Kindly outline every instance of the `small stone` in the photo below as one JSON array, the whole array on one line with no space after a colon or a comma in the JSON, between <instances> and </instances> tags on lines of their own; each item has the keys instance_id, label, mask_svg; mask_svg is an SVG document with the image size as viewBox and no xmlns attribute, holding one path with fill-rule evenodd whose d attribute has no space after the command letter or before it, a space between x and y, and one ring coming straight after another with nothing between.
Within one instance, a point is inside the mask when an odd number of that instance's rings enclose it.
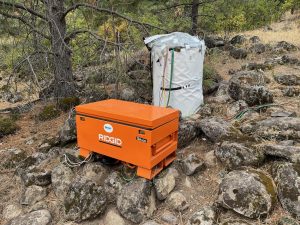
<instances>
[{"instance_id":1,"label":"small stone","mask_svg":"<svg viewBox=\"0 0 300 225\"><path fill-rule=\"evenodd\" d=\"M191 153L181 161L181 165L184 173L189 176L189 175L193 175L193 174L202 170L206 168L206 166L203 160L194 153Z\"/></svg>"},{"instance_id":2,"label":"small stone","mask_svg":"<svg viewBox=\"0 0 300 225\"><path fill-rule=\"evenodd\" d=\"M283 140L285 141L281 141L280 140L279 145L288 146L293 146L295 144L293 140Z\"/></svg>"},{"instance_id":3,"label":"small stone","mask_svg":"<svg viewBox=\"0 0 300 225\"><path fill-rule=\"evenodd\" d=\"M4 220L10 220L18 216L22 213L22 209L20 205L16 204L11 204L4 207L4 208L2 212L2 216Z\"/></svg>"},{"instance_id":4,"label":"small stone","mask_svg":"<svg viewBox=\"0 0 300 225\"><path fill-rule=\"evenodd\" d=\"M215 155L215 151L213 150L210 151L206 153L205 152L205 156L204 158L205 162L208 167L214 167L217 163L217 159Z\"/></svg>"},{"instance_id":5,"label":"small stone","mask_svg":"<svg viewBox=\"0 0 300 225\"><path fill-rule=\"evenodd\" d=\"M243 35L239 35L241 34L234 36L230 41L230 43L234 45L238 44L240 45L245 43L246 41L246 37Z\"/></svg>"},{"instance_id":6,"label":"small stone","mask_svg":"<svg viewBox=\"0 0 300 225\"><path fill-rule=\"evenodd\" d=\"M271 117L295 117L297 116L296 112L284 111L276 111L271 113Z\"/></svg>"},{"instance_id":7,"label":"small stone","mask_svg":"<svg viewBox=\"0 0 300 225\"><path fill-rule=\"evenodd\" d=\"M258 36L254 36L249 39L252 43L259 43L261 41L259 37Z\"/></svg>"},{"instance_id":8,"label":"small stone","mask_svg":"<svg viewBox=\"0 0 300 225\"><path fill-rule=\"evenodd\" d=\"M235 115L248 107L248 104L243 100L239 100L231 104L227 107L227 114L226 112L227 117L231 118L235 116Z\"/></svg>"},{"instance_id":9,"label":"small stone","mask_svg":"<svg viewBox=\"0 0 300 225\"><path fill-rule=\"evenodd\" d=\"M178 136L178 148L182 148L188 145L197 137L198 133L197 129L196 122L188 120L181 120L179 125Z\"/></svg>"},{"instance_id":10,"label":"small stone","mask_svg":"<svg viewBox=\"0 0 300 225\"><path fill-rule=\"evenodd\" d=\"M283 217L279 219L277 223L277 225L299 225L300 223L294 219L289 217Z\"/></svg>"},{"instance_id":11,"label":"small stone","mask_svg":"<svg viewBox=\"0 0 300 225\"><path fill-rule=\"evenodd\" d=\"M253 53L257 54L261 54L265 52L266 50L266 46L264 44L260 43L258 43L254 44L253 46L251 46L249 50Z\"/></svg>"},{"instance_id":12,"label":"small stone","mask_svg":"<svg viewBox=\"0 0 300 225\"><path fill-rule=\"evenodd\" d=\"M51 223L52 219L50 212L47 210L37 210L39 211L35 211L22 215L21 215L11 220L7 225L47 225Z\"/></svg>"},{"instance_id":13,"label":"small stone","mask_svg":"<svg viewBox=\"0 0 300 225\"><path fill-rule=\"evenodd\" d=\"M107 213L104 218L104 224L107 225L126 225L126 224L124 220L116 211L117 210L111 209L107 212Z\"/></svg>"},{"instance_id":14,"label":"small stone","mask_svg":"<svg viewBox=\"0 0 300 225\"><path fill-rule=\"evenodd\" d=\"M67 119L59 132L59 139L61 143L65 145L66 144L75 141L77 138L76 126L75 113L71 113L71 116Z\"/></svg>"},{"instance_id":15,"label":"small stone","mask_svg":"<svg viewBox=\"0 0 300 225\"><path fill-rule=\"evenodd\" d=\"M46 202L45 201L41 201L39 202L38 202L32 206L30 207L29 212L35 211L43 209L48 209L48 206Z\"/></svg>"},{"instance_id":16,"label":"small stone","mask_svg":"<svg viewBox=\"0 0 300 225\"><path fill-rule=\"evenodd\" d=\"M200 209L195 213L194 213L190 219L188 221L187 225L216 225L217 223L217 215L213 207L205 207Z\"/></svg>"},{"instance_id":17,"label":"small stone","mask_svg":"<svg viewBox=\"0 0 300 225\"><path fill-rule=\"evenodd\" d=\"M165 213L161 216L161 220L169 225L178 225L179 223L179 221L177 217L171 213L167 211L168 212L163 212Z\"/></svg>"},{"instance_id":18,"label":"small stone","mask_svg":"<svg viewBox=\"0 0 300 225\"><path fill-rule=\"evenodd\" d=\"M181 193L177 191L176 192L172 192L169 196L166 201L169 206L173 209L177 211L182 211L186 210L189 206L187 202L186 197Z\"/></svg>"},{"instance_id":19,"label":"small stone","mask_svg":"<svg viewBox=\"0 0 300 225\"><path fill-rule=\"evenodd\" d=\"M263 146L264 148L265 154L268 156L273 156L285 159L291 162L298 163L296 162L300 162L300 147L298 146L277 145L274 144L267 144Z\"/></svg>"},{"instance_id":20,"label":"small stone","mask_svg":"<svg viewBox=\"0 0 300 225\"><path fill-rule=\"evenodd\" d=\"M37 202L41 200L47 196L47 192L46 188L44 188L40 186L39 186L34 185L27 187L24 194L22 195L21 202L22 205L32 205Z\"/></svg>"},{"instance_id":21,"label":"small stone","mask_svg":"<svg viewBox=\"0 0 300 225\"><path fill-rule=\"evenodd\" d=\"M142 225L162 225L152 220L148 220L150 221L147 221L141 224Z\"/></svg>"},{"instance_id":22,"label":"small stone","mask_svg":"<svg viewBox=\"0 0 300 225\"><path fill-rule=\"evenodd\" d=\"M278 74L274 76L275 81L279 83L280 84L289 86L296 85L300 85L300 76L293 74Z\"/></svg>"},{"instance_id":23,"label":"small stone","mask_svg":"<svg viewBox=\"0 0 300 225\"><path fill-rule=\"evenodd\" d=\"M166 173L164 176L156 178L154 181L154 186L156 191L156 195L159 200L163 200L166 199L169 194L174 188L176 184L176 181L174 175L170 173Z\"/></svg>"}]
</instances>

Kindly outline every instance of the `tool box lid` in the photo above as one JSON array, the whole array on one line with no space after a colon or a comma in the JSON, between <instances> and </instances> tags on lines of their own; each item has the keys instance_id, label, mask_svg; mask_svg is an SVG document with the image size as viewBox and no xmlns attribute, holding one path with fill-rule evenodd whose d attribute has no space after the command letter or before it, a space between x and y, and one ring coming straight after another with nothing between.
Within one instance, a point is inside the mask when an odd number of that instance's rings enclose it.
<instances>
[{"instance_id":1,"label":"tool box lid","mask_svg":"<svg viewBox=\"0 0 300 225\"><path fill-rule=\"evenodd\" d=\"M155 128L161 125L179 117L179 111L175 109L161 107L131 102L118 100L114 99L105 100L81 105L76 107L76 112L77 114L89 116L101 119L105 119L123 123L128 124L135 125L147 128Z\"/></svg>"}]
</instances>

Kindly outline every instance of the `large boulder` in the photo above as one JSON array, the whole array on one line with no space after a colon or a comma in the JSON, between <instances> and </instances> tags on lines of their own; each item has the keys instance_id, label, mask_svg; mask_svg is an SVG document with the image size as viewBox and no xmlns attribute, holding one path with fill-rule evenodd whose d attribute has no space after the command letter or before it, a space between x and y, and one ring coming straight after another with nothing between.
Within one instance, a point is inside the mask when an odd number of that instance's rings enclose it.
<instances>
[{"instance_id":1,"label":"large boulder","mask_svg":"<svg viewBox=\"0 0 300 225\"><path fill-rule=\"evenodd\" d=\"M289 139L299 141L300 139L300 118L284 117L280 117L278 118L269 118L264 120L258 121L253 122L245 124L241 127L242 132L248 134L252 134L256 138L260 138L270 140L285 140Z\"/></svg>"},{"instance_id":2,"label":"large boulder","mask_svg":"<svg viewBox=\"0 0 300 225\"><path fill-rule=\"evenodd\" d=\"M97 216L105 211L106 207L106 196L103 188L91 181L83 179L76 179L70 186L64 201L64 206L66 218L73 221L80 221L97 217Z\"/></svg>"},{"instance_id":3,"label":"large boulder","mask_svg":"<svg viewBox=\"0 0 300 225\"><path fill-rule=\"evenodd\" d=\"M151 182L148 181L142 178L139 178L129 183L124 186L119 195L117 199L117 207L122 216L134 223L140 223L146 218L152 215L155 209L155 199L153 195L151 186Z\"/></svg>"},{"instance_id":4,"label":"large boulder","mask_svg":"<svg viewBox=\"0 0 300 225\"><path fill-rule=\"evenodd\" d=\"M75 175L71 169L63 164L60 164L54 168L52 172L51 180L52 184L52 187L56 196L59 200L63 200L65 197L70 186L74 179Z\"/></svg>"},{"instance_id":5,"label":"large boulder","mask_svg":"<svg viewBox=\"0 0 300 225\"><path fill-rule=\"evenodd\" d=\"M232 76L232 77L229 82L229 95L235 100L244 100L249 106L258 105L269 103L273 103L273 96L271 92L263 85L265 85L267 80L266 79L263 74L253 71L241 71Z\"/></svg>"},{"instance_id":6,"label":"large boulder","mask_svg":"<svg viewBox=\"0 0 300 225\"><path fill-rule=\"evenodd\" d=\"M232 48L230 51L230 56L231 56L236 59L245 59L247 56L248 55L247 50L240 48Z\"/></svg>"},{"instance_id":7,"label":"large boulder","mask_svg":"<svg viewBox=\"0 0 300 225\"><path fill-rule=\"evenodd\" d=\"M201 120L199 124L199 126L203 133L213 142L217 142L228 139L237 140L241 138L243 138L240 131L239 130L234 128L230 123L218 117L209 117L211 118L206 118Z\"/></svg>"},{"instance_id":8,"label":"large boulder","mask_svg":"<svg viewBox=\"0 0 300 225\"><path fill-rule=\"evenodd\" d=\"M244 144L234 142L230 142L226 141L222 143L220 147L215 150L215 154L218 159L225 165L229 168L231 169L238 168L242 166L259 166L263 161L265 157L263 151L252 147L252 145L248 146Z\"/></svg>"},{"instance_id":9,"label":"large boulder","mask_svg":"<svg viewBox=\"0 0 300 225\"><path fill-rule=\"evenodd\" d=\"M278 197L281 204L284 209L286 210L297 219L299 220L300 218L300 197L299 199L300 193L300 163L295 164L289 163L279 163L274 165L273 170L273 175L275 178L275 182L277 186L278 192Z\"/></svg>"},{"instance_id":10,"label":"large boulder","mask_svg":"<svg viewBox=\"0 0 300 225\"><path fill-rule=\"evenodd\" d=\"M122 188L124 185L124 181L121 176L118 172L113 172L108 175L108 176L104 181L104 189L106 193L108 202L115 202L116 200L118 195L122 189Z\"/></svg>"},{"instance_id":11,"label":"large boulder","mask_svg":"<svg viewBox=\"0 0 300 225\"><path fill-rule=\"evenodd\" d=\"M205 36L204 41L205 39L205 43L208 48L221 47L225 45L225 43L224 39L220 38L222 37L210 36Z\"/></svg>"},{"instance_id":12,"label":"large boulder","mask_svg":"<svg viewBox=\"0 0 300 225\"><path fill-rule=\"evenodd\" d=\"M275 81L279 83L279 84L291 86L292 85L300 85L300 77L299 75L291 74L278 74L274 76Z\"/></svg>"},{"instance_id":13,"label":"large boulder","mask_svg":"<svg viewBox=\"0 0 300 225\"><path fill-rule=\"evenodd\" d=\"M75 114L76 116L75 112L71 111L69 117L64 123L62 127L59 132L59 139L61 143L61 144L65 145L66 144L75 141L77 138L76 123Z\"/></svg>"},{"instance_id":14,"label":"large boulder","mask_svg":"<svg viewBox=\"0 0 300 225\"><path fill-rule=\"evenodd\" d=\"M175 188L176 182L175 176L171 173L167 173L162 176L160 176L154 180L154 186L156 191L156 195L159 200L163 200L166 199L170 192Z\"/></svg>"},{"instance_id":15,"label":"large boulder","mask_svg":"<svg viewBox=\"0 0 300 225\"><path fill-rule=\"evenodd\" d=\"M291 162L297 163L295 162L300 162L300 147L298 146L290 146L278 144L277 145L273 144L267 144L263 146L265 154L268 156L273 156L285 159Z\"/></svg>"},{"instance_id":16,"label":"large boulder","mask_svg":"<svg viewBox=\"0 0 300 225\"><path fill-rule=\"evenodd\" d=\"M198 130L196 122L194 121L189 120L185 119L180 121L178 133L178 148L182 148L187 146L188 145L196 138L198 134Z\"/></svg>"},{"instance_id":17,"label":"large boulder","mask_svg":"<svg viewBox=\"0 0 300 225\"><path fill-rule=\"evenodd\" d=\"M241 34L234 36L230 41L230 42L232 45L236 45L236 44L240 45L245 43L247 39L246 38L244 35L239 35Z\"/></svg>"},{"instance_id":18,"label":"large boulder","mask_svg":"<svg viewBox=\"0 0 300 225\"><path fill-rule=\"evenodd\" d=\"M44 210L39 210L35 211L22 215L19 216L13 219L8 223L5 225L47 225L51 223L52 219L50 212L48 210L42 209Z\"/></svg>"},{"instance_id":19,"label":"large boulder","mask_svg":"<svg viewBox=\"0 0 300 225\"><path fill-rule=\"evenodd\" d=\"M260 218L265 217L269 214L273 207L276 201L276 188L274 183L272 179L264 172L252 169L247 169L243 170L236 170L229 173L225 176L220 185L219 190L219 194L218 201L220 205L226 208L231 209L236 212L246 217L251 218Z\"/></svg>"},{"instance_id":20,"label":"large boulder","mask_svg":"<svg viewBox=\"0 0 300 225\"><path fill-rule=\"evenodd\" d=\"M214 208L212 207L205 207L198 210L198 211L194 213L188 221L187 225L216 225L217 223L217 214Z\"/></svg>"}]
</instances>

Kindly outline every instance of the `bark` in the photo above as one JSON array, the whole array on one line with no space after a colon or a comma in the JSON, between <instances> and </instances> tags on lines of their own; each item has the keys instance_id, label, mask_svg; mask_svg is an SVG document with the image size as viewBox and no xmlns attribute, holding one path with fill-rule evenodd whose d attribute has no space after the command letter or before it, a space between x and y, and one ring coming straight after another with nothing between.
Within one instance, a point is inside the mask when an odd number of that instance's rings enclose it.
<instances>
[{"instance_id":1,"label":"bark","mask_svg":"<svg viewBox=\"0 0 300 225\"><path fill-rule=\"evenodd\" d=\"M64 5L64 0L46 0L47 15L50 29L51 39L51 48L54 55L53 59L54 61L54 96L58 98L71 97L76 95L76 91L73 73L72 70L71 54L71 50L68 45L65 41L66 31L66 21L64 15L65 8Z\"/></svg>"},{"instance_id":2,"label":"bark","mask_svg":"<svg viewBox=\"0 0 300 225\"><path fill-rule=\"evenodd\" d=\"M193 0L192 4L191 15L191 19L192 25L191 32L193 35L197 35L198 18L198 12L199 4L199 0Z\"/></svg>"}]
</instances>

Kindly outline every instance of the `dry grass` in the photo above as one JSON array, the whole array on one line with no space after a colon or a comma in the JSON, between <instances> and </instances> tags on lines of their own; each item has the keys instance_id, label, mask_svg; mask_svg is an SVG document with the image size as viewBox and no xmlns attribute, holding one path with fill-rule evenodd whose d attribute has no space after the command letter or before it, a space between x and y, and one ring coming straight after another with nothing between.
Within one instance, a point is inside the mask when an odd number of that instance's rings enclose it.
<instances>
[{"instance_id":1,"label":"dry grass","mask_svg":"<svg viewBox=\"0 0 300 225\"><path fill-rule=\"evenodd\" d=\"M284 40L298 46L300 46L300 13L292 15L288 12L287 14L283 16L282 21L275 23L273 23L270 27L273 29L269 31L262 29L244 32L245 35L250 36L259 36L263 43L268 43L270 44Z\"/></svg>"}]
</instances>

